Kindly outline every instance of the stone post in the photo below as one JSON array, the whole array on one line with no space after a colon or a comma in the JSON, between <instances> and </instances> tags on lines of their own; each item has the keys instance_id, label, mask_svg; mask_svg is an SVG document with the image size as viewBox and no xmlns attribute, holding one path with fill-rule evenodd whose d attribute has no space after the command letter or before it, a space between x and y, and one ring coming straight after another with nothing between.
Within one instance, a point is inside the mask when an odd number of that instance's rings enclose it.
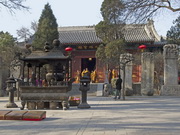
<instances>
[{"instance_id":1,"label":"stone post","mask_svg":"<svg viewBox=\"0 0 180 135\"><path fill-rule=\"evenodd\" d=\"M173 44L170 44L166 45L163 47L164 51L163 50L164 62L164 85L178 85L178 45Z\"/></svg>"},{"instance_id":2,"label":"stone post","mask_svg":"<svg viewBox=\"0 0 180 135\"><path fill-rule=\"evenodd\" d=\"M164 84L161 89L161 93L159 93L163 96L180 96L180 85L178 85L178 45L172 44L168 44L163 47L164 51L163 50L164 59Z\"/></svg>"},{"instance_id":3,"label":"stone post","mask_svg":"<svg viewBox=\"0 0 180 135\"><path fill-rule=\"evenodd\" d=\"M7 82L6 80L7 85L6 89L9 93L9 101L6 105L7 108L15 108L19 107L15 104L17 103L14 103L14 93L16 90L16 82L13 76L9 78L8 78Z\"/></svg>"},{"instance_id":4,"label":"stone post","mask_svg":"<svg viewBox=\"0 0 180 135\"><path fill-rule=\"evenodd\" d=\"M0 97L3 96L3 89L2 86L3 88L2 83L2 58L0 56Z\"/></svg>"},{"instance_id":5,"label":"stone post","mask_svg":"<svg viewBox=\"0 0 180 135\"><path fill-rule=\"evenodd\" d=\"M132 61L131 61L127 63L125 67L125 74L126 72L125 77L125 95L128 96L132 96L133 95L132 82ZM127 57L132 57L132 54L128 54L130 53L126 54L126 55L130 55Z\"/></svg>"},{"instance_id":6,"label":"stone post","mask_svg":"<svg viewBox=\"0 0 180 135\"><path fill-rule=\"evenodd\" d=\"M154 93L154 87L153 89L154 85L154 57L153 53L149 52L144 52L146 53L142 53L141 59L142 69L141 84L141 94L143 95L152 96Z\"/></svg>"}]
</instances>

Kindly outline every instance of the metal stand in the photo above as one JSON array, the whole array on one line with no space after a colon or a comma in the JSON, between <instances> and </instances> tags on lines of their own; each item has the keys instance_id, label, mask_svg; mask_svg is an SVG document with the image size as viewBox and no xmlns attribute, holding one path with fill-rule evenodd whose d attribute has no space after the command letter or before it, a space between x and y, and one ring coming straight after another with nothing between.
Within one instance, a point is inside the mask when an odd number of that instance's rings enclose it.
<instances>
[{"instance_id":1,"label":"metal stand","mask_svg":"<svg viewBox=\"0 0 180 135\"><path fill-rule=\"evenodd\" d=\"M81 101L79 105L78 104L78 108L82 109L86 109L90 108L90 106L87 102L87 91L90 90L90 79L88 75L87 77L86 73L80 80L80 86L79 90L82 92L81 97Z\"/></svg>"}]
</instances>

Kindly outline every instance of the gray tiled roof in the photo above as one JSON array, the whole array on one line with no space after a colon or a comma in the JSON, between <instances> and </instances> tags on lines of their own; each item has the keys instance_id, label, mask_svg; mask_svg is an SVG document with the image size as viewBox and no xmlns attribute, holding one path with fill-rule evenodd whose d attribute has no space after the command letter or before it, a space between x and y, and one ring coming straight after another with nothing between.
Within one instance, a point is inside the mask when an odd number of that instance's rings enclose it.
<instances>
[{"instance_id":1,"label":"gray tiled roof","mask_svg":"<svg viewBox=\"0 0 180 135\"><path fill-rule=\"evenodd\" d=\"M59 27L58 32L59 30L59 39L62 44L79 44L96 43L102 43L102 40L100 39L96 36L95 27L93 26L75 26L71 27ZM137 42L135 43L144 42L158 42L159 40L158 41L159 36L158 35L155 31L153 24L148 24L148 23L146 24L129 24L125 25L123 32L124 36L126 42Z\"/></svg>"},{"instance_id":2,"label":"gray tiled roof","mask_svg":"<svg viewBox=\"0 0 180 135\"><path fill-rule=\"evenodd\" d=\"M55 48L49 51L50 52L40 51L34 51L29 55L25 58L23 59L26 60L45 60L60 59L66 59L69 57L65 56L64 55L60 49Z\"/></svg>"},{"instance_id":3,"label":"gray tiled roof","mask_svg":"<svg viewBox=\"0 0 180 135\"><path fill-rule=\"evenodd\" d=\"M126 42L153 42L154 40L152 37L148 36L147 32L144 27L144 25L126 25L125 28L124 33L123 31L124 37Z\"/></svg>"},{"instance_id":4,"label":"gray tiled roof","mask_svg":"<svg viewBox=\"0 0 180 135\"><path fill-rule=\"evenodd\" d=\"M97 43L102 43L102 40L97 37L96 34L95 30L93 26L74 26L72 27L59 27L58 32L59 30L59 39L62 45L63 44L80 44Z\"/></svg>"}]
</instances>

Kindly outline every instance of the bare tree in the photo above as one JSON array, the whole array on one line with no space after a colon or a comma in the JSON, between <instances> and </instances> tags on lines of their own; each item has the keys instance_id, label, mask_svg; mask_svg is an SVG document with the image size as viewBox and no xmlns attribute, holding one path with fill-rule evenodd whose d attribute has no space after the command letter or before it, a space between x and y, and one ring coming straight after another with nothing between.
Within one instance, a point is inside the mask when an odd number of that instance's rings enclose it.
<instances>
[{"instance_id":1,"label":"bare tree","mask_svg":"<svg viewBox=\"0 0 180 135\"><path fill-rule=\"evenodd\" d=\"M38 28L38 24L37 21L32 21L31 24L31 29L35 32L36 32Z\"/></svg>"},{"instance_id":2,"label":"bare tree","mask_svg":"<svg viewBox=\"0 0 180 135\"><path fill-rule=\"evenodd\" d=\"M24 5L23 4L24 1L27 1L25 0L0 0L0 5L1 5L6 8L12 13L14 13L15 10L23 10L21 9L29 10L29 7ZM0 8L1 10L1 6Z\"/></svg>"},{"instance_id":3,"label":"bare tree","mask_svg":"<svg viewBox=\"0 0 180 135\"><path fill-rule=\"evenodd\" d=\"M125 18L126 20L130 20L134 22L141 22L147 20L147 18L151 18L152 17L158 13L162 12L160 11L168 10L172 12L180 12L180 0L124 0L125 9Z\"/></svg>"},{"instance_id":4,"label":"bare tree","mask_svg":"<svg viewBox=\"0 0 180 135\"><path fill-rule=\"evenodd\" d=\"M17 29L17 34L19 39L23 39L25 42L30 38L32 34L28 28L22 27L18 30Z\"/></svg>"}]
</instances>

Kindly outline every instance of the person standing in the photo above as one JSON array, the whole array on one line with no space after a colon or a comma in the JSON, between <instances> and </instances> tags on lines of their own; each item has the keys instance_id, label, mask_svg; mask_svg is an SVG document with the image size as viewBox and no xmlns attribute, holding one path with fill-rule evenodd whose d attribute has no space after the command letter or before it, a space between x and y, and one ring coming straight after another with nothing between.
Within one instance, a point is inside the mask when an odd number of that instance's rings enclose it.
<instances>
[{"instance_id":1,"label":"person standing","mask_svg":"<svg viewBox=\"0 0 180 135\"><path fill-rule=\"evenodd\" d=\"M119 100L121 97L121 90L122 80L120 75L119 75L117 80L116 83L116 91L114 99L117 99L117 96Z\"/></svg>"}]
</instances>

